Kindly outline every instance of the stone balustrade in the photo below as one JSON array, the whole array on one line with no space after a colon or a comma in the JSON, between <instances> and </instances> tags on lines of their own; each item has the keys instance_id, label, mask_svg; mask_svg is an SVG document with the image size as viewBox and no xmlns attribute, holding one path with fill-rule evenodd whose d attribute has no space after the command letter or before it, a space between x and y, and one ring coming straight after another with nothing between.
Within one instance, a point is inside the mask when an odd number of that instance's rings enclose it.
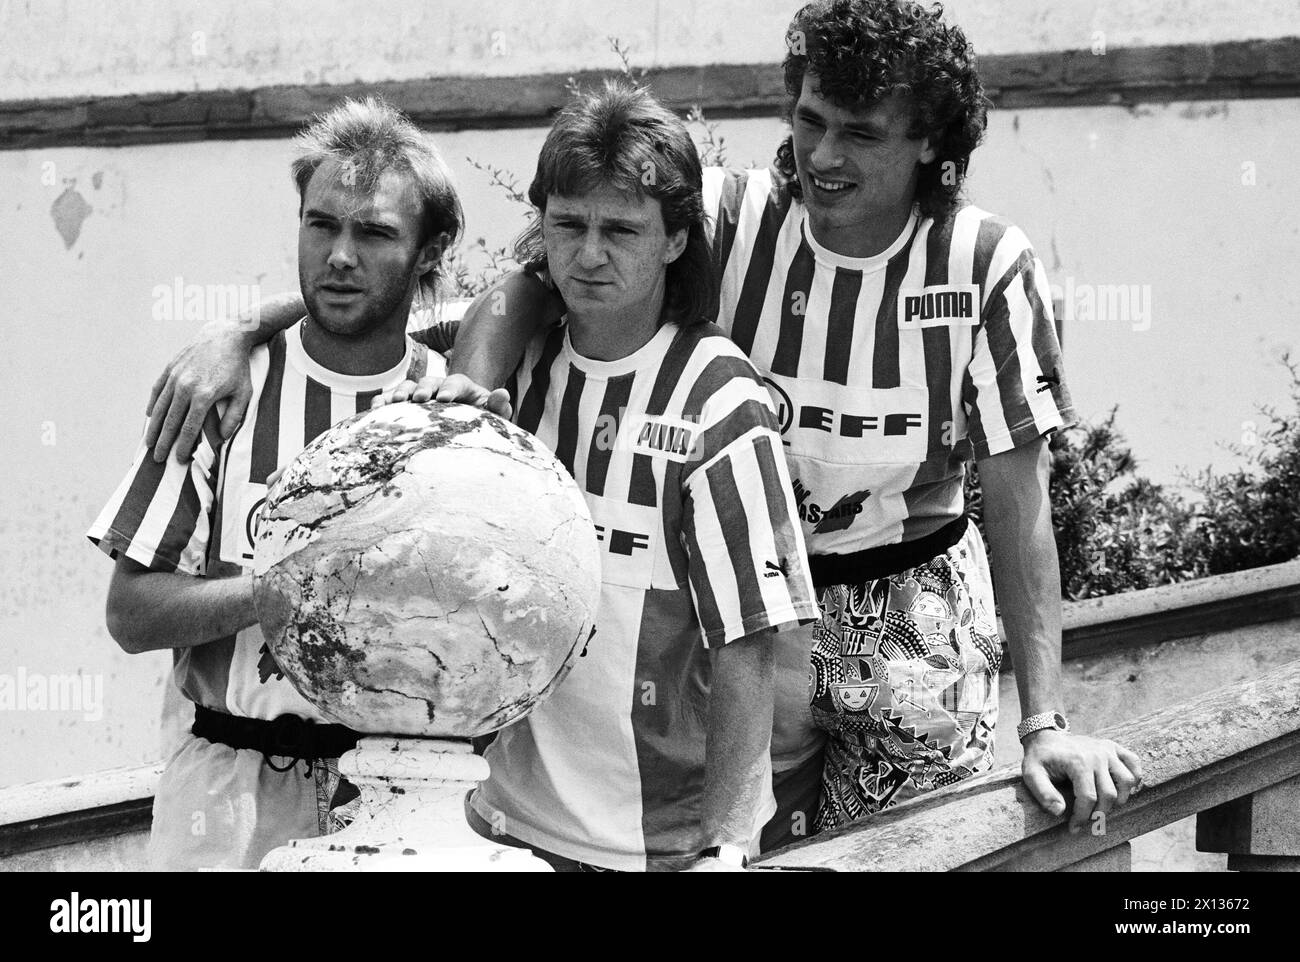
<instances>
[{"instance_id":1,"label":"stone balustrade","mask_svg":"<svg viewBox=\"0 0 1300 962\"><path fill-rule=\"evenodd\" d=\"M1241 870L1295 870L1300 863L1300 661L1293 661L1252 678L1099 730L1143 755L1146 787L1126 807L1108 816L1103 832L1069 835L1062 818L1052 818L1031 801L1014 767L1001 769L974 782L946 789L843 829L802 842L758 860L756 870L1128 870L1131 840L1191 815L1197 815L1197 847L1202 851L1227 853L1227 868ZM143 868L153 791L162 765L151 765L0 789L0 870ZM1065 605L1064 657L1083 660L1117 648L1140 647L1177 658L1176 640L1259 623L1292 633L1300 610L1300 562Z\"/></svg>"},{"instance_id":2,"label":"stone balustrade","mask_svg":"<svg viewBox=\"0 0 1300 962\"><path fill-rule=\"evenodd\" d=\"M1069 834L1064 817L1053 817L1038 807L1020 780L1017 767L1002 768L982 778L951 787L773 853L756 863L756 868L851 871L1128 870L1128 841L1195 813L1201 813L1197 844L1204 850L1239 853L1236 868L1292 867L1300 853L1300 823L1293 817L1300 773L1300 660L1254 681L1226 687L1194 701L1180 703L1097 732L1130 747L1144 759L1144 788L1123 807L1079 834Z\"/></svg>"}]
</instances>

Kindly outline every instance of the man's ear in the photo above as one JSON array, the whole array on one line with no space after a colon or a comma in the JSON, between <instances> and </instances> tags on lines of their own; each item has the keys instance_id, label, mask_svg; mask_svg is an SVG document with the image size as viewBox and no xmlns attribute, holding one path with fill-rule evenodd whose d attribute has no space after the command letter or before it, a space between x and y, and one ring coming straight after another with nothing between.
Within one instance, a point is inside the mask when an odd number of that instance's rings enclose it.
<instances>
[{"instance_id":1,"label":"man's ear","mask_svg":"<svg viewBox=\"0 0 1300 962\"><path fill-rule=\"evenodd\" d=\"M925 165L931 163L936 159L937 153L929 137L923 137L921 151L918 160L918 164Z\"/></svg>"},{"instance_id":2,"label":"man's ear","mask_svg":"<svg viewBox=\"0 0 1300 962\"><path fill-rule=\"evenodd\" d=\"M435 268L438 264L449 245L449 239L445 233L440 233L425 243L421 248L415 266L415 273L420 276Z\"/></svg>"},{"instance_id":3,"label":"man's ear","mask_svg":"<svg viewBox=\"0 0 1300 962\"><path fill-rule=\"evenodd\" d=\"M677 231L668 237L668 242L664 260L665 264L670 264L679 258L686 248L688 240L688 230L684 228Z\"/></svg>"}]
</instances>

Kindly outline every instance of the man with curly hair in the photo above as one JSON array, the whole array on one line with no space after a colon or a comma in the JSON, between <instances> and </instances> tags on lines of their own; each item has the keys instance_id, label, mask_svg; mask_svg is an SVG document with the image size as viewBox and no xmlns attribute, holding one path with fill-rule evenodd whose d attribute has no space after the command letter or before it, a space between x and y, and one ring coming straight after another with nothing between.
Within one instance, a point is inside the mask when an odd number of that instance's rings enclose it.
<instances>
[{"instance_id":1,"label":"man with curly hair","mask_svg":"<svg viewBox=\"0 0 1300 962\"><path fill-rule=\"evenodd\" d=\"M1073 421L1043 267L1020 229L959 199L970 155L984 134L986 105L969 42L941 13L904 0L819 0L800 9L790 25L783 67L791 128L771 170L707 170L704 185L720 293L717 320L760 370L774 400L823 616L811 635L786 636L779 653L772 750L777 812L763 838L768 849L819 828L834 826L991 768L1001 650L988 563L979 532L966 521L963 488L966 461L977 461L1007 642L1014 657L1022 713L1023 777L1034 798L1056 815L1067 807L1053 781L1073 787L1072 829L1124 802L1141 783L1141 761L1121 745L1067 732L1061 693L1059 570L1050 516L1047 436ZM484 385L504 384L536 328L563 310L555 291L518 272L497 283L470 309L458 337L450 377L437 396L490 400ZM211 398L241 391L229 357L246 348L228 330L211 332L201 358L159 381L160 452L183 419L182 450ZM197 370L203 386L192 410L175 386Z\"/></svg>"},{"instance_id":2,"label":"man with curly hair","mask_svg":"<svg viewBox=\"0 0 1300 962\"><path fill-rule=\"evenodd\" d=\"M1140 762L1129 750L1108 741L1066 735L1060 681L1060 582L1050 514L1047 435L1073 422L1043 267L1015 226L960 200L969 158L985 130L986 104L970 44L939 10L891 0L820 0L801 9L790 24L783 68L791 131L776 153L775 171L714 171L715 253L723 281L719 320L765 376L778 406L823 618L813 632L809 697L813 722L827 733L814 831L832 827L992 768L1001 649L989 568L981 537L964 513L965 462L977 461L1007 637L1017 668L1026 785L1047 810L1063 814L1066 805L1051 780L1069 780L1074 790L1073 828L1125 801L1140 781ZM781 811L768 828L769 846L791 840L807 799L816 753L802 766L798 756L774 759ZM774 753L798 741L783 737L779 700Z\"/></svg>"}]
</instances>

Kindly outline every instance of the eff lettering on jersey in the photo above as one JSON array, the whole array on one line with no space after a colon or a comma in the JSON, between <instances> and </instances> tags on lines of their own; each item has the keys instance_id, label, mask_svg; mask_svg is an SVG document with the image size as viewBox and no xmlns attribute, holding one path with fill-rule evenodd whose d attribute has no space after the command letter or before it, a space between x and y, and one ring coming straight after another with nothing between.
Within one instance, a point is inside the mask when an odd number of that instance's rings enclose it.
<instances>
[{"instance_id":1,"label":"eff lettering on jersey","mask_svg":"<svg viewBox=\"0 0 1300 962\"><path fill-rule=\"evenodd\" d=\"M658 545L659 513L657 508L620 502L588 493L586 499L592 516L602 563L602 579L605 583L644 589L651 589Z\"/></svg>"},{"instance_id":2,"label":"eff lettering on jersey","mask_svg":"<svg viewBox=\"0 0 1300 962\"><path fill-rule=\"evenodd\" d=\"M978 321L980 298L978 285L938 285L915 289L905 289L900 291L898 302L898 326L899 330L949 326L974 326Z\"/></svg>"},{"instance_id":3,"label":"eff lettering on jersey","mask_svg":"<svg viewBox=\"0 0 1300 962\"><path fill-rule=\"evenodd\" d=\"M629 417L624 437L630 440L633 451L682 463L686 462L691 455L699 425L684 420L668 417L639 414Z\"/></svg>"},{"instance_id":4,"label":"eff lettering on jersey","mask_svg":"<svg viewBox=\"0 0 1300 962\"><path fill-rule=\"evenodd\" d=\"M822 462L845 464L886 464L919 463L926 459L928 448L929 399L925 388L906 387L874 389L837 384L816 378L797 379L771 373L764 376L778 419L783 441L791 455L812 457Z\"/></svg>"}]
</instances>

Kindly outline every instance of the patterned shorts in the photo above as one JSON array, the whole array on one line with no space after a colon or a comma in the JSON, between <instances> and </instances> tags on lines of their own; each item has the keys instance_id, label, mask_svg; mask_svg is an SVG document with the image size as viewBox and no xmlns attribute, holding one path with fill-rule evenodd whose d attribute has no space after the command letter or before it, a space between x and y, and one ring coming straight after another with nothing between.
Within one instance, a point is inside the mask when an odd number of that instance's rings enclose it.
<instances>
[{"instance_id":1,"label":"patterned shorts","mask_svg":"<svg viewBox=\"0 0 1300 962\"><path fill-rule=\"evenodd\" d=\"M988 563L978 529L972 523L959 543L925 564L866 584L829 586L821 596L822 618L815 626L811 663L811 706L814 722L828 732L821 799L813 830L829 829L992 767L997 706L997 677L1001 656Z\"/></svg>"}]
</instances>

